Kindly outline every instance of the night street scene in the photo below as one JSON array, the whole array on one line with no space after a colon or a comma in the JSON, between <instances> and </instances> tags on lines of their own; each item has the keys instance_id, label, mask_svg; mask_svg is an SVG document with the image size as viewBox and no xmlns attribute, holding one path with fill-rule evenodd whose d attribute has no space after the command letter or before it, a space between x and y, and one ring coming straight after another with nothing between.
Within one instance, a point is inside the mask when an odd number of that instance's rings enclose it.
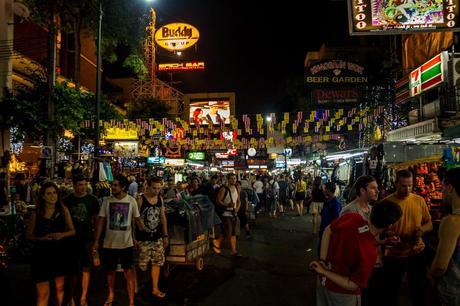
<instances>
[{"instance_id":1,"label":"night street scene","mask_svg":"<svg viewBox=\"0 0 460 306\"><path fill-rule=\"evenodd\" d=\"M146 305L225 306L460 306L460 0L337 0L272 2L209 0L0 0L0 306L142 306Z\"/></svg>"}]
</instances>

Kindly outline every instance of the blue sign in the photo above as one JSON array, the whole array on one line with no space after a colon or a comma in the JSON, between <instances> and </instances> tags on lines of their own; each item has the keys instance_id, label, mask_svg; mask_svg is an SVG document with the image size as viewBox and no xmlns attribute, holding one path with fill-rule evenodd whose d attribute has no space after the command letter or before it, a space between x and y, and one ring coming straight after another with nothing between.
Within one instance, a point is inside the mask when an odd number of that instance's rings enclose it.
<instances>
[{"instance_id":1,"label":"blue sign","mask_svg":"<svg viewBox=\"0 0 460 306\"><path fill-rule=\"evenodd\" d=\"M164 164L165 162L165 157L161 156L159 157L148 157L147 160L147 164L151 165L152 164Z\"/></svg>"}]
</instances>

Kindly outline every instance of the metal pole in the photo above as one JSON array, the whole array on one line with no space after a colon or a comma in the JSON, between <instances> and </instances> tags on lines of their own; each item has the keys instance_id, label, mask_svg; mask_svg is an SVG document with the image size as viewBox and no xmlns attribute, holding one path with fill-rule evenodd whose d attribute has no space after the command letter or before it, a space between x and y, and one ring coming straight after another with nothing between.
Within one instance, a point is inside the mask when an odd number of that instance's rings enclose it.
<instances>
[{"instance_id":1,"label":"metal pole","mask_svg":"<svg viewBox=\"0 0 460 306\"><path fill-rule=\"evenodd\" d=\"M287 162L287 155L285 150L284 154L285 168L285 173L289 172L288 171Z\"/></svg>"},{"instance_id":2,"label":"metal pole","mask_svg":"<svg viewBox=\"0 0 460 306\"><path fill-rule=\"evenodd\" d=\"M96 157L99 156L100 150L99 144L100 138L100 128L99 124L100 118L100 110L101 88L101 51L102 29L102 19L103 15L102 4L102 0L99 0L99 16L98 29L97 48L96 53L97 51L96 76L96 120L95 127L96 131L95 146L95 150L94 154Z\"/></svg>"},{"instance_id":3,"label":"metal pole","mask_svg":"<svg viewBox=\"0 0 460 306\"><path fill-rule=\"evenodd\" d=\"M47 107L48 117L49 122L54 124L56 119L55 116L55 105L53 99L52 94L54 90L56 79L56 70L57 48L57 27L56 23L54 9L53 14L50 21L49 36L49 52L48 56L49 60L48 67L48 83L49 87L48 96L48 103ZM46 138L46 145L52 148L51 157L51 165L49 173L49 177L53 179L55 172L55 168L57 160L57 146L58 138L55 130L47 129Z\"/></svg>"}]
</instances>

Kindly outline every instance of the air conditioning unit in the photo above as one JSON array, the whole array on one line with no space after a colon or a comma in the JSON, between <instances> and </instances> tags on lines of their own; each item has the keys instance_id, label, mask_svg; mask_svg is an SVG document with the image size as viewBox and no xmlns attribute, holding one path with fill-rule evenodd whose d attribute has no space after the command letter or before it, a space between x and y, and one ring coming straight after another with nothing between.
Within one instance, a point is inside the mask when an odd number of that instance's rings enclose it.
<instances>
[{"instance_id":1,"label":"air conditioning unit","mask_svg":"<svg viewBox=\"0 0 460 306\"><path fill-rule=\"evenodd\" d=\"M452 70L451 68L452 74L452 86L455 86L456 88L460 88L460 54L457 53L453 55L452 62Z\"/></svg>"}]
</instances>

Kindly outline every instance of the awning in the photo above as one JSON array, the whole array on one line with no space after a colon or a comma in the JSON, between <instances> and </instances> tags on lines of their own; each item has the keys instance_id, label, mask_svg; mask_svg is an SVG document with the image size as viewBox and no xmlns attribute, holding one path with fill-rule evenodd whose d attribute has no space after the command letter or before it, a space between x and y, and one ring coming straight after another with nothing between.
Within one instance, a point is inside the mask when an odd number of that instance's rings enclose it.
<instances>
[{"instance_id":1,"label":"awning","mask_svg":"<svg viewBox=\"0 0 460 306\"><path fill-rule=\"evenodd\" d=\"M444 130L443 133L443 138L451 139L460 138L460 124L458 124Z\"/></svg>"},{"instance_id":2,"label":"awning","mask_svg":"<svg viewBox=\"0 0 460 306\"><path fill-rule=\"evenodd\" d=\"M393 168L397 170L403 169L407 169L409 167L419 164L424 163L441 162L443 157L442 155L433 155L433 156L421 158L405 162L396 164L389 165L390 168Z\"/></svg>"}]
</instances>

